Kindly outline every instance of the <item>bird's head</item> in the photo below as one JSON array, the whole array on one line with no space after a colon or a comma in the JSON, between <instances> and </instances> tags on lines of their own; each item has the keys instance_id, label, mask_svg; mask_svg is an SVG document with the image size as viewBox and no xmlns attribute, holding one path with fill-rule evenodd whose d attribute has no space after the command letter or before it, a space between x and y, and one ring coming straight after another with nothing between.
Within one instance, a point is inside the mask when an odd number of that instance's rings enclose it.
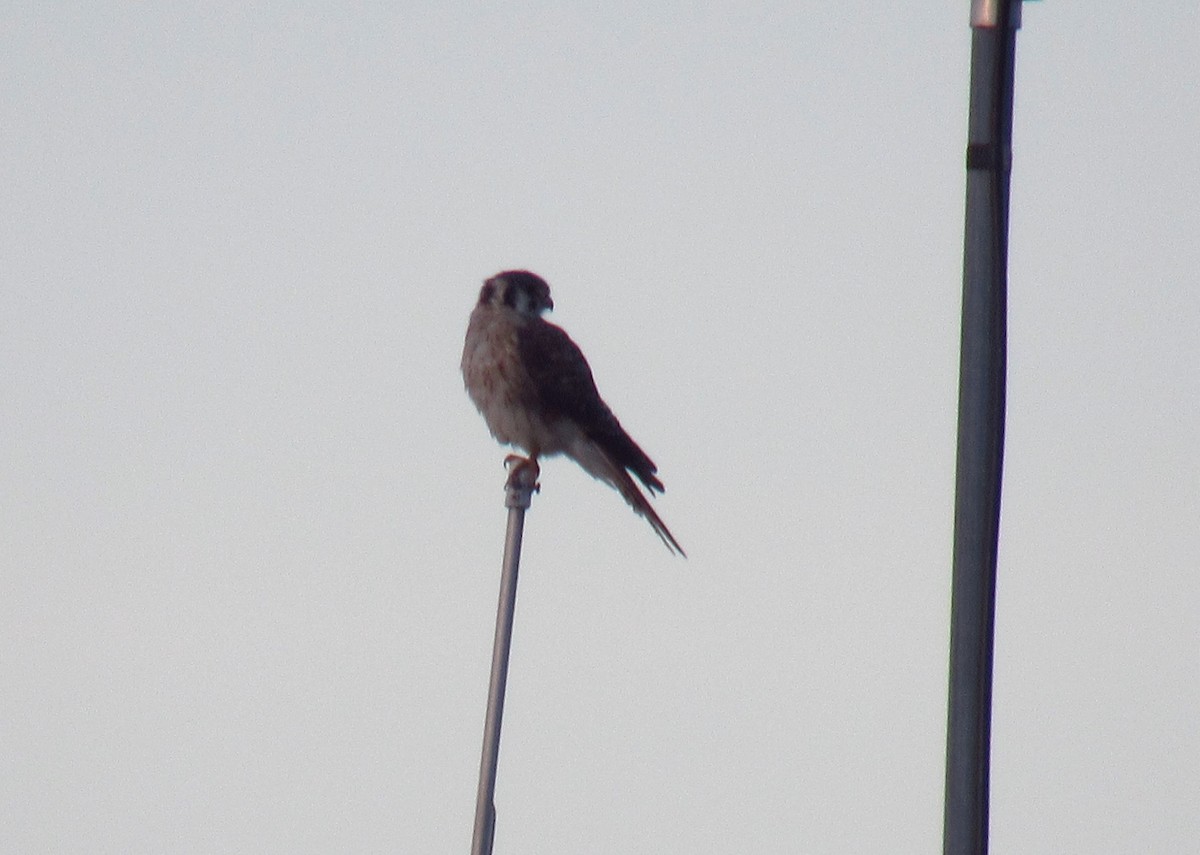
<instances>
[{"instance_id":1,"label":"bird's head","mask_svg":"<svg viewBox=\"0 0 1200 855\"><path fill-rule=\"evenodd\" d=\"M553 309L553 302L550 296L548 284L540 277L528 271L522 270L512 270L498 273L485 281L480 293L479 304L508 308L523 316L536 317L545 311Z\"/></svg>"}]
</instances>

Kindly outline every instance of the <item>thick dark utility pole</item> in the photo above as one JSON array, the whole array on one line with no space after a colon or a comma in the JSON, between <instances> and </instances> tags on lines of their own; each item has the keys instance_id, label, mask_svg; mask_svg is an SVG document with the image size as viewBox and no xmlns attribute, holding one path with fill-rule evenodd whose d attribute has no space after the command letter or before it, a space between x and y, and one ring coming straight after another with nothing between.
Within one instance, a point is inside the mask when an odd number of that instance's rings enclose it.
<instances>
[{"instance_id":1,"label":"thick dark utility pole","mask_svg":"<svg viewBox=\"0 0 1200 855\"><path fill-rule=\"evenodd\" d=\"M943 855L985 855L988 847L989 769L995 590L1005 413L1007 249L1015 38L1020 21L1020 0L973 0L971 7L972 46L967 166L958 435L952 584L949 694Z\"/></svg>"}]
</instances>

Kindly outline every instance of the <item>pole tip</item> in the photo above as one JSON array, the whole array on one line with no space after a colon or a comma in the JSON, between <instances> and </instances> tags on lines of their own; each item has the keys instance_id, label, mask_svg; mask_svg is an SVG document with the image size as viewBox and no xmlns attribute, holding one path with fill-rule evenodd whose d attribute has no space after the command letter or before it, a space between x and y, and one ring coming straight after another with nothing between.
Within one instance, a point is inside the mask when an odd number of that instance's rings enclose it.
<instances>
[{"instance_id":1,"label":"pole tip","mask_svg":"<svg viewBox=\"0 0 1200 855\"><path fill-rule=\"evenodd\" d=\"M509 471L505 484L506 496L506 507L528 508L531 503L532 493L540 489L538 478L540 474L540 468L535 458L526 458L516 455L509 455L504 462Z\"/></svg>"}]
</instances>

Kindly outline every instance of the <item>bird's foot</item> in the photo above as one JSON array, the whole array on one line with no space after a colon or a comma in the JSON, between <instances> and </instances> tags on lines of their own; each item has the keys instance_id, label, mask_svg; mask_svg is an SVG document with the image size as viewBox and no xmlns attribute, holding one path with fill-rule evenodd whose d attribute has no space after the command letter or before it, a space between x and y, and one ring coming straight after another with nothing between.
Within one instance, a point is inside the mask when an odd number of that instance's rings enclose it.
<instances>
[{"instance_id":1,"label":"bird's foot","mask_svg":"<svg viewBox=\"0 0 1200 855\"><path fill-rule=\"evenodd\" d=\"M536 492L541 489L538 480L541 471L535 456L527 458L514 454L510 454L505 459L504 464L509 471L507 486L528 489Z\"/></svg>"}]
</instances>

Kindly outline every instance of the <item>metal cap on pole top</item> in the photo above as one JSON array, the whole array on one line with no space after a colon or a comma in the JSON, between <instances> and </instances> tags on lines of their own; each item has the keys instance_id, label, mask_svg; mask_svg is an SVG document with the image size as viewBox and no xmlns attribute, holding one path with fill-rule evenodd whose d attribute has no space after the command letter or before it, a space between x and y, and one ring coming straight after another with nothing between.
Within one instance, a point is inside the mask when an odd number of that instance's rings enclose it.
<instances>
[{"instance_id":1,"label":"metal cap on pole top","mask_svg":"<svg viewBox=\"0 0 1200 855\"><path fill-rule=\"evenodd\" d=\"M475 855L490 855L494 839L495 823L494 797L505 692L515 609L519 563L523 534L525 512L531 506L532 494L538 490L538 468L536 462L511 455L505 462L510 467L505 486L505 504L508 514L489 688L471 853Z\"/></svg>"},{"instance_id":2,"label":"metal cap on pole top","mask_svg":"<svg viewBox=\"0 0 1200 855\"><path fill-rule=\"evenodd\" d=\"M972 0L971 17L971 28L994 28L1003 20L1003 16L1007 15L1008 25L1014 29L1020 28L1021 0Z\"/></svg>"}]
</instances>

